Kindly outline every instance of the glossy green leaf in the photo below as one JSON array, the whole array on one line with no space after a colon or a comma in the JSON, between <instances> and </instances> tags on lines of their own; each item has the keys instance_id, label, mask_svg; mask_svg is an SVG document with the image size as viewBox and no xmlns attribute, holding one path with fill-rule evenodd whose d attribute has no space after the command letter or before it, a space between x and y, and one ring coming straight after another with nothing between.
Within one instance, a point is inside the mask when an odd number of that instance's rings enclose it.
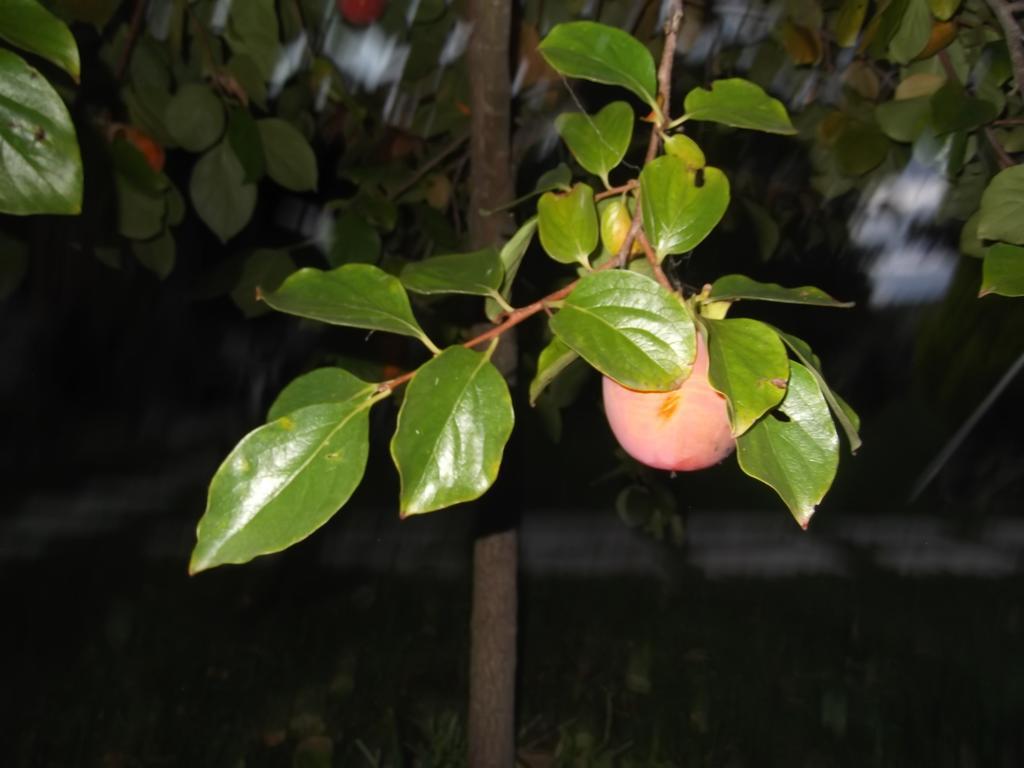
<instances>
[{"instance_id":1,"label":"glossy green leaf","mask_svg":"<svg viewBox=\"0 0 1024 768\"><path fill-rule=\"evenodd\" d=\"M994 120L998 115L999 110L996 105L986 100L968 95L963 86L957 82L949 81L930 97L932 112L932 124L938 136L955 131L971 131Z\"/></svg>"},{"instance_id":2,"label":"glossy green leaf","mask_svg":"<svg viewBox=\"0 0 1024 768\"><path fill-rule=\"evenodd\" d=\"M789 374L789 359L783 343L771 327L759 321L746 318L716 320L704 319L708 331L710 350L709 379L711 386L727 398L733 436L742 435L765 413L780 403L785 395Z\"/></svg>"},{"instance_id":3,"label":"glossy green leaf","mask_svg":"<svg viewBox=\"0 0 1024 768\"><path fill-rule=\"evenodd\" d=\"M739 274L730 274L719 278L713 283L709 298L713 300L734 301L746 299L820 306L848 308L854 306L854 302L841 302L815 286L805 286L794 288L787 288L775 283L763 283Z\"/></svg>"},{"instance_id":4,"label":"glossy green leaf","mask_svg":"<svg viewBox=\"0 0 1024 768\"><path fill-rule=\"evenodd\" d=\"M719 169L709 166L697 171L688 170L685 161L676 156L664 155L646 164L640 174L641 204L644 230L660 262L668 255L683 253L696 247L719 223L728 207L730 196L728 179Z\"/></svg>"},{"instance_id":5,"label":"glossy green leaf","mask_svg":"<svg viewBox=\"0 0 1024 768\"><path fill-rule=\"evenodd\" d=\"M994 294L1013 297L1024 296L1024 248L999 242L986 250L983 265L983 275L979 296Z\"/></svg>"},{"instance_id":6,"label":"glossy green leaf","mask_svg":"<svg viewBox=\"0 0 1024 768\"><path fill-rule=\"evenodd\" d=\"M737 456L740 467L747 474L769 485L780 495L801 527L806 528L816 508L831 486L838 466L838 437L826 402L814 376L798 362L792 362L788 390L778 409L786 418L780 418L772 411L737 439Z\"/></svg>"},{"instance_id":7,"label":"glossy green leaf","mask_svg":"<svg viewBox=\"0 0 1024 768\"><path fill-rule=\"evenodd\" d=\"M330 271L306 268L294 273L275 291L263 294L263 300L275 310L331 324L395 333L421 339L430 349L435 349L413 316L407 295L399 279L374 266L366 264L349 264Z\"/></svg>"},{"instance_id":8,"label":"glossy green leaf","mask_svg":"<svg viewBox=\"0 0 1024 768\"><path fill-rule=\"evenodd\" d=\"M251 218L255 208L257 197L256 184L246 183L244 169L232 150L228 141L223 140L203 155L194 166L190 180L190 197L198 215L223 243L229 240L244 228Z\"/></svg>"},{"instance_id":9,"label":"glossy green leaf","mask_svg":"<svg viewBox=\"0 0 1024 768\"><path fill-rule=\"evenodd\" d=\"M279 118L266 118L257 121L265 157L267 174L277 183L287 189L298 192L316 190L318 182L318 175L316 159L312 149L305 137L287 121Z\"/></svg>"},{"instance_id":10,"label":"glossy green leaf","mask_svg":"<svg viewBox=\"0 0 1024 768\"><path fill-rule=\"evenodd\" d=\"M57 65L65 71L77 82L80 77L79 52L74 38L66 24L53 15L35 0L3 0L0 4L0 37L17 47L37 55Z\"/></svg>"},{"instance_id":11,"label":"glossy green leaf","mask_svg":"<svg viewBox=\"0 0 1024 768\"><path fill-rule=\"evenodd\" d=\"M351 263L360 263L375 264L380 258L382 244L379 232L359 214L349 211L342 215L336 220L331 241L326 256L328 262L333 268Z\"/></svg>"},{"instance_id":12,"label":"glossy green leaf","mask_svg":"<svg viewBox=\"0 0 1024 768\"><path fill-rule=\"evenodd\" d=\"M560 162L557 166L541 174L535 185L534 192L540 193L556 189L567 189L571 186L572 180L572 172L568 165Z\"/></svg>"},{"instance_id":13,"label":"glossy green leaf","mask_svg":"<svg viewBox=\"0 0 1024 768\"><path fill-rule=\"evenodd\" d=\"M889 42L888 52L891 59L896 62L905 64L909 62L923 50L929 39L932 27L932 19L927 0L908 0L901 20Z\"/></svg>"},{"instance_id":14,"label":"glossy green leaf","mask_svg":"<svg viewBox=\"0 0 1024 768\"><path fill-rule=\"evenodd\" d=\"M163 230L167 209L167 198L161 193L142 190L119 173L115 177L115 187L117 196L118 232L125 237L135 240L147 240L156 236Z\"/></svg>"},{"instance_id":15,"label":"glossy green leaf","mask_svg":"<svg viewBox=\"0 0 1024 768\"><path fill-rule=\"evenodd\" d=\"M201 83L190 83L181 86L168 103L164 115L164 123L173 140L183 148L191 152L201 152L209 148L221 138L224 133L226 122L224 105L209 85Z\"/></svg>"},{"instance_id":16,"label":"glossy green leaf","mask_svg":"<svg viewBox=\"0 0 1024 768\"><path fill-rule=\"evenodd\" d=\"M230 145L243 168L245 182L254 183L259 181L265 173L266 167L266 160L258 127L256 121L246 108L239 107L232 107L229 111L227 134Z\"/></svg>"},{"instance_id":17,"label":"glossy green leaf","mask_svg":"<svg viewBox=\"0 0 1024 768\"><path fill-rule=\"evenodd\" d=\"M281 391L268 410L266 422L272 422L302 408L310 406L331 403L342 403L365 394L371 384L355 376L342 368L328 367L313 370L294 379Z\"/></svg>"},{"instance_id":18,"label":"glossy green leaf","mask_svg":"<svg viewBox=\"0 0 1024 768\"><path fill-rule=\"evenodd\" d=\"M622 162L631 140L635 118L632 108L626 102L618 101L610 103L593 116L587 113L564 113L555 120L556 128L575 158L584 169L600 177L606 186L610 186L607 174Z\"/></svg>"},{"instance_id":19,"label":"glossy green leaf","mask_svg":"<svg viewBox=\"0 0 1024 768\"><path fill-rule=\"evenodd\" d=\"M569 193L548 192L543 194L537 204L540 242L545 251L554 259L562 263L580 263L588 266L588 257L598 245L599 228L593 190L588 184L575 184Z\"/></svg>"},{"instance_id":20,"label":"glossy green leaf","mask_svg":"<svg viewBox=\"0 0 1024 768\"><path fill-rule=\"evenodd\" d=\"M795 134L796 130L792 124L786 109L780 101L771 97L758 85L742 78L731 78L713 81L710 90L698 87L688 93L684 101L685 119L708 121L743 128L778 134Z\"/></svg>"},{"instance_id":21,"label":"glossy green leaf","mask_svg":"<svg viewBox=\"0 0 1024 768\"><path fill-rule=\"evenodd\" d=\"M23 215L42 213L61 214L77 214L81 211L83 176L80 155L75 131L65 104L41 74L12 52L0 48L0 154L4 177L0 185L0 213Z\"/></svg>"},{"instance_id":22,"label":"glossy green leaf","mask_svg":"<svg viewBox=\"0 0 1024 768\"><path fill-rule=\"evenodd\" d=\"M523 223L516 232L502 247L499 254L503 269L503 278L500 290L501 297L507 302L511 298L512 287L521 264L537 229L537 217L533 216ZM494 298L488 298L485 303L485 311L488 319L494 322L505 310Z\"/></svg>"},{"instance_id":23,"label":"glossy green leaf","mask_svg":"<svg viewBox=\"0 0 1024 768\"><path fill-rule=\"evenodd\" d=\"M833 28L836 44L843 48L848 48L854 46L858 40L869 4L868 0L843 0L834 19Z\"/></svg>"},{"instance_id":24,"label":"glossy green leaf","mask_svg":"<svg viewBox=\"0 0 1024 768\"><path fill-rule=\"evenodd\" d=\"M688 169L694 171L706 167L706 158L703 151L695 141L685 134L674 134L665 139L663 145L666 153L680 158L684 161Z\"/></svg>"},{"instance_id":25,"label":"glossy green leaf","mask_svg":"<svg viewBox=\"0 0 1024 768\"><path fill-rule=\"evenodd\" d=\"M535 405L540 395L549 384L562 372L575 361L579 359L579 355L557 336L539 353L537 364L537 370L529 386L529 401L531 406Z\"/></svg>"},{"instance_id":26,"label":"glossy green leaf","mask_svg":"<svg viewBox=\"0 0 1024 768\"><path fill-rule=\"evenodd\" d=\"M197 541L188 570L193 574L222 564L247 562L257 556L280 551L307 537L335 514L346 503L364 475L368 449L368 415L376 388L371 383L347 401L313 405L294 411L250 432L229 454L211 481L206 511L197 528Z\"/></svg>"},{"instance_id":27,"label":"glossy green leaf","mask_svg":"<svg viewBox=\"0 0 1024 768\"><path fill-rule=\"evenodd\" d=\"M268 307L259 297L260 291L267 292L277 289L284 280L298 268L287 251L274 249L257 249L246 257L241 275L230 293L231 299L246 317L256 317L268 312Z\"/></svg>"},{"instance_id":28,"label":"glossy green leaf","mask_svg":"<svg viewBox=\"0 0 1024 768\"><path fill-rule=\"evenodd\" d=\"M1024 165L1016 165L1001 171L990 180L982 196L978 226L978 235L981 239L1002 241L1024 246Z\"/></svg>"},{"instance_id":29,"label":"glossy green leaf","mask_svg":"<svg viewBox=\"0 0 1024 768\"><path fill-rule=\"evenodd\" d=\"M440 255L406 265L399 276L408 290L423 294L443 294L452 293L485 296L494 296L500 287L503 275L502 265L497 249L491 247L468 253Z\"/></svg>"},{"instance_id":30,"label":"glossy green leaf","mask_svg":"<svg viewBox=\"0 0 1024 768\"><path fill-rule=\"evenodd\" d=\"M550 65L563 75L624 87L630 90L657 111L655 63L650 51L636 38L620 29L589 21L578 21L556 25L540 44L538 50Z\"/></svg>"},{"instance_id":31,"label":"glossy green leaf","mask_svg":"<svg viewBox=\"0 0 1024 768\"><path fill-rule=\"evenodd\" d=\"M485 355L462 347L450 347L420 368L407 388L391 445L391 453L401 478L400 508L402 517L428 512L478 498L492 485L497 476L504 448L513 428L514 416L511 399L505 380Z\"/></svg>"},{"instance_id":32,"label":"glossy green leaf","mask_svg":"<svg viewBox=\"0 0 1024 768\"><path fill-rule=\"evenodd\" d=\"M606 270L585 275L566 299L561 309L550 321L551 330L567 345L603 374L632 389L650 391L667 391L676 387L689 375L696 352L695 329L691 317L678 298L647 277L630 271Z\"/></svg>"},{"instance_id":33,"label":"glossy green leaf","mask_svg":"<svg viewBox=\"0 0 1024 768\"><path fill-rule=\"evenodd\" d=\"M826 381L822 372L820 359L814 354L810 346L803 340L790 334L785 333L775 328L776 333L794 353L800 361L810 372L817 382L833 414L843 429L850 446L851 453L855 453L862 444L859 434L860 420L857 414L839 395L832 391Z\"/></svg>"},{"instance_id":34,"label":"glossy green leaf","mask_svg":"<svg viewBox=\"0 0 1024 768\"><path fill-rule=\"evenodd\" d=\"M176 250L174 236L166 229L155 238L144 241L132 241L132 251L139 263L162 280L169 276L173 269L176 259Z\"/></svg>"},{"instance_id":35,"label":"glossy green leaf","mask_svg":"<svg viewBox=\"0 0 1024 768\"><path fill-rule=\"evenodd\" d=\"M875 110L875 118L882 131L892 140L904 143L911 143L920 136L929 122L931 115L931 108L930 97L918 97L909 99L893 100L879 104Z\"/></svg>"}]
</instances>

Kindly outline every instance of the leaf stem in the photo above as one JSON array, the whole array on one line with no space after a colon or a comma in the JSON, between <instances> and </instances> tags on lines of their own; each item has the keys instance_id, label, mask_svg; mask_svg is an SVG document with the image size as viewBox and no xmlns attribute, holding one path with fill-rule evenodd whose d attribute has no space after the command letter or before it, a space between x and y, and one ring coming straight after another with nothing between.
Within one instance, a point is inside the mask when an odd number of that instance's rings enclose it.
<instances>
[{"instance_id":1,"label":"leaf stem","mask_svg":"<svg viewBox=\"0 0 1024 768\"><path fill-rule=\"evenodd\" d=\"M1002 171L1017 164L1013 158L1000 143L991 127L986 126L984 129L985 136L993 150L998 164Z\"/></svg>"},{"instance_id":2,"label":"leaf stem","mask_svg":"<svg viewBox=\"0 0 1024 768\"><path fill-rule=\"evenodd\" d=\"M117 62L115 77L119 83L123 80L130 62L135 45L140 34L147 0L136 0L132 15L125 45Z\"/></svg>"},{"instance_id":3,"label":"leaf stem","mask_svg":"<svg viewBox=\"0 0 1024 768\"><path fill-rule=\"evenodd\" d=\"M674 293L675 289L670 282L664 272L651 245L642 230L637 236L645 253L647 260L651 267L657 281L667 290Z\"/></svg>"}]
</instances>

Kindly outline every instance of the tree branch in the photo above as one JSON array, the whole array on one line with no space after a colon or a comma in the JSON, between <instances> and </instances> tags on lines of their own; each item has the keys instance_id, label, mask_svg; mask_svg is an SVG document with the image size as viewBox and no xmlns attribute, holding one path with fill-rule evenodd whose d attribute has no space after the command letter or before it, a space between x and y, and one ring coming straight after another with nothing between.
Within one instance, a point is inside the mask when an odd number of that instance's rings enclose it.
<instances>
[{"instance_id":1,"label":"tree branch","mask_svg":"<svg viewBox=\"0 0 1024 768\"><path fill-rule=\"evenodd\" d=\"M986 0L989 6L1002 28L1013 67L1014 76L1018 93L1024 97L1024 43L1022 43L1022 30L1013 14L1013 7L1002 0Z\"/></svg>"},{"instance_id":2,"label":"tree branch","mask_svg":"<svg viewBox=\"0 0 1024 768\"><path fill-rule=\"evenodd\" d=\"M140 34L147 0L136 0L125 44L117 63L115 71L115 77L118 82L122 81L127 71L135 45Z\"/></svg>"}]
</instances>

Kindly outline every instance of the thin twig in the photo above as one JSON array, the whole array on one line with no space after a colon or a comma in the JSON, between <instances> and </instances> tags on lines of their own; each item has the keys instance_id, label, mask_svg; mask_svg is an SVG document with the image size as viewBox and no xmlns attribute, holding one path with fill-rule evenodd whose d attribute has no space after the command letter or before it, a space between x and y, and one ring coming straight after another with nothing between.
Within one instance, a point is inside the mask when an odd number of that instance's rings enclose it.
<instances>
[{"instance_id":1,"label":"thin twig","mask_svg":"<svg viewBox=\"0 0 1024 768\"><path fill-rule=\"evenodd\" d=\"M1000 143L991 128L986 126L984 130L985 135L996 156L997 161L1001 169L1005 169L1016 165L1016 162Z\"/></svg>"},{"instance_id":2,"label":"thin twig","mask_svg":"<svg viewBox=\"0 0 1024 768\"><path fill-rule=\"evenodd\" d=\"M642 231L638 233L638 238L645 253L648 262L652 270L657 281L668 291L674 292L674 288L662 269L655 253L644 233Z\"/></svg>"},{"instance_id":3,"label":"thin twig","mask_svg":"<svg viewBox=\"0 0 1024 768\"><path fill-rule=\"evenodd\" d=\"M620 186L610 188L601 192L596 193L594 196L595 201L599 201L611 197L622 194L636 188L639 183L634 179L632 179L626 183Z\"/></svg>"},{"instance_id":4,"label":"thin twig","mask_svg":"<svg viewBox=\"0 0 1024 768\"><path fill-rule=\"evenodd\" d=\"M986 0L989 6L1002 28L1011 60L1018 93L1024 96L1024 44L1022 44L1022 30L1013 14L1014 12L1012 6L999 0Z\"/></svg>"},{"instance_id":5,"label":"thin twig","mask_svg":"<svg viewBox=\"0 0 1024 768\"><path fill-rule=\"evenodd\" d=\"M115 71L115 77L118 82L122 81L126 73L135 45L140 34L147 0L136 0L125 44L117 63Z\"/></svg>"},{"instance_id":6,"label":"thin twig","mask_svg":"<svg viewBox=\"0 0 1024 768\"><path fill-rule=\"evenodd\" d=\"M992 126L998 127L1011 126L1019 126L1024 125L1024 117L1016 117L1014 118L1005 118L993 121Z\"/></svg>"},{"instance_id":7,"label":"thin twig","mask_svg":"<svg viewBox=\"0 0 1024 768\"><path fill-rule=\"evenodd\" d=\"M432 170L449 155L461 147L469 139L469 133L458 136L441 149L439 153L429 160L387 196L391 200L395 200L402 194L411 188Z\"/></svg>"}]
</instances>

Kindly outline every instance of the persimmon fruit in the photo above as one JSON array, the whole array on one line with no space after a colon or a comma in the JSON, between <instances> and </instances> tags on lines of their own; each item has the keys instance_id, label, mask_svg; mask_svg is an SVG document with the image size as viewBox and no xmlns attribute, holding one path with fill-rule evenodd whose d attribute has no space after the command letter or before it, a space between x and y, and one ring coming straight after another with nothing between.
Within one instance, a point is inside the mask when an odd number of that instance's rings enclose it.
<instances>
[{"instance_id":1,"label":"persimmon fruit","mask_svg":"<svg viewBox=\"0 0 1024 768\"><path fill-rule=\"evenodd\" d=\"M337 7L345 21L352 24L362 26L368 25L374 22L382 15L385 5L385 0L337 0Z\"/></svg>"},{"instance_id":2,"label":"persimmon fruit","mask_svg":"<svg viewBox=\"0 0 1024 768\"><path fill-rule=\"evenodd\" d=\"M145 158L148 164L154 172L159 173L163 170L165 162L165 151L163 147L145 132L133 126L125 125L119 131L120 135L134 146Z\"/></svg>"},{"instance_id":3,"label":"persimmon fruit","mask_svg":"<svg viewBox=\"0 0 1024 768\"><path fill-rule=\"evenodd\" d=\"M689 471L703 469L718 463L732 453L735 447L725 398L711 387L708 378L709 358L702 334L696 334L697 352L691 374L678 389L665 392L646 392L629 389L606 377L603 382L604 409L610 426L621 447L637 461L654 468L677 471Z\"/></svg>"}]
</instances>

